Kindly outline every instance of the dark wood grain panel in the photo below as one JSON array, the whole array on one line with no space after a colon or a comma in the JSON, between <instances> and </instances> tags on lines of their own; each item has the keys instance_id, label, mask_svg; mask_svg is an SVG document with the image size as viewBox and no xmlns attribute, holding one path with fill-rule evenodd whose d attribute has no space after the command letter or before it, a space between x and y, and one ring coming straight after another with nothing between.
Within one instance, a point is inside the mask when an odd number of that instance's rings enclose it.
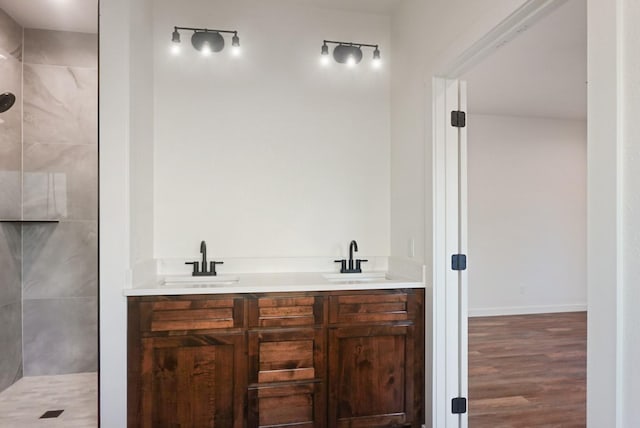
<instances>
[{"instance_id":1,"label":"dark wood grain panel","mask_svg":"<svg viewBox=\"0 0 640 428\"><path fill-rule=\"evenodd\" d=\"M385 326L337 327L329 330L329 395L328 416L329 426L396 426L406 424L419 426L415 417L414 364L416 360L414 340L414 326L396 325Z\"/></svg>"},{"instance_id":2,"label":"dark wood grain panel","mask_svg":"<svg viewBox=\"0 0 640 428\"><path fill-rule=\"evenodd\" d=\"M243 427L244 394L246 382L243 349L243 335L193 335L189 336L142 338L142 348L140 401L140 407L130 426L147 427L177 427L181 426L222 427Z\"/></svg>"},{"instance_id":3,"label":"dark wood grain panel","mask_svg":"<svg viewBox=\"0 0 640 428\"><path fill-rule=\"evenodd\" d=\"M315 296L302 296L300 297L260 297L258 300L258 305L260 308L273 307L283 307L306 306L312 306L315 302Z\"/></svg>"},{"instance_id":4,"label":"dark wood grain panel","mask_svg":"<svg viewBox=\"0 0 640 428\"><path fill-rule=\"evenodd\" d=\"M244 326L244 298L240 297L232 298L219 298L203 299L199 296L180 296L168 301L165 297L161 297L156 301L151 301L146 298L140 298L140 330L145 331L157 332L174 331L190 331L238 328Z\"/></svg>"},{"instance_id":5,"label":"dark wood grain panel","mask_svg":"<svg viewBox=\"0 0 640 428\"><path fill-rule=\"evenodd\" d=\"M351 419L365 417L369 420L386 420L393 415L393 419L401 417L403 423L411 418L413 402L406 397L413 386L413 373L406 373L412 366L406 362L413 360L413 355L408 355L408 336L411 326L371 326L369 327L346 327L331 329L329 333L329 345L330 349L329 362L329 423L333 426L349 425Z\"/></svg>"},{"instance_id":6,"label":"dark wood grain panel","mask_svg":"<svg viewBox=\"0 0 640 428\"><path fill-rule=\"evenodd\" d=\"M230 298L224 298L220 299L213 299L203 300L199 299L195 300L165 300L151 303L151 308L153 311L164 310L204 309L215 308L229 308L234 306L234 299Z\"/></svg>"},{"instance_id":7,"label":"dark wood grain panel","mask_svg":"<svg viewBox=\"0 0 640 428\"><path fill-rule=\"evenodd\" d=\"M248 421L248 427L305 427L320 428L325 427L323 390L320 383L309 383L255 388L249 390L249 398L250 414Z\"/></svg>"},{"instance_id":8,"label":"dark wood grain panel","mask_svg":"<svg viewBox=\"0 0 640 428\"><path fill-rule=\"evenodd\" d=\"M424 290L395 290L351 291L175 296L129 297L128 428L193 426L256 427L420 427L424 420Z\"/></svg>"},{"instance_id":9,"label":"dark wood grain panel","mask_svg":"<svg viewBox=\"0 0 640 428\"><path fill-rule=\"evenodd\" d=\"M319 325L323 323L323 297L319 295L302 295L298 296L276 295L274 296L269 295L257 297L249 302L249 323L250 327L262 327L266 328L281 327L297 327Z\"/></svg>"},{"instance_id":10,"label":"dark wood grain panel","mask_svg":"<svg viewBox=\"0 0 640 428\"><path fill-rule=\"evenodd\" d=\"M325 361L325 342L323 329L297 329L282 331L250 331L248 340L249 368L249 380L250 384L262 383L322 379L324 375Z\"/></svg>"},{"instance_id":11,"label":"dark wood grain panel","mask_svg":"<svg viewBox=\"0 0 640 428\"><path fill-rule=\"evenodd\" d=\"M411 314L409 312L410 303L409 301L411 296L404 292L391 292L366 293L361 292L349 295L333 295L329 297L329 315L331 323L363 323L382 322L405 321L411 319Z\"/></svg>"}]
</instances>

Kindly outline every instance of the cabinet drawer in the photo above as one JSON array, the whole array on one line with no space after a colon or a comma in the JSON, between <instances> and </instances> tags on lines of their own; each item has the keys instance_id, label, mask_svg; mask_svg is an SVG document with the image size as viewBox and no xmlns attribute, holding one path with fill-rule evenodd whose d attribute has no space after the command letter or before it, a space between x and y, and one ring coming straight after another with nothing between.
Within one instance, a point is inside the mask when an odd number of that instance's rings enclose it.
<instances>
[{"instance_id":1,"label":"cabinet drawer","mask_svg":"<svg viewBox=\"0 0 640 428\"><path fill-rule=\"evenodd\" d=\"M323 298L320 296L262 296L251 300L249 303L249 327L288 327L309 326L322 324L323 320Z\"/></svg>"},{"instance_id":2,"label":"cabinet drawer","mask_svg":"<svg viewBox=\"0 0 640 428\"><path fill-rule=\"evenodd\" d=\"M347 323L405 321L411 319L410 308L409 302L411 295L405 292L394 292L382 294L367 294L361 293L350 295L350 294L330 296L329 303L329 317L331 323Z\"/></svg>"},{"instance_id":3,"label":"cabinet drawer","mask_svg":"<svg viewBox=\"0 0 640 428\"><path fill-rule=\"evenodd\" d=\"M249 348L249 384L295 381L310 381L324 377L324 335L322 329L305 329L300 330L280 332L274 331L267 331L249 332L248 344Z\"/></svg>"},{"instance_id":4,"label":"cabinet drawer","mask_svg":"<svg viewBox=\"0 0 640 428\"><path fill-rule=\"evenodd\" d=\"M300 384L279 386L262 387L248 390L249 407L248 424L249 428L268 427L320 428L325 426L323 411L325 407L323 396L322 385L318 383L311 383L307 384Z\"/></svg>"},{"instance_id":5,"label":"cabinet drawer","mask_svg":"<svg viewBox=\"0 0 640 428\"><path fill-rule=\"evenodd\" d=\"M226 329L242 327L243 323L244 303L242 298L227 298L213 299L207 296L206 298L165 298L161 300L151 301L141 303L141 330L153 332L176 331L188 331Z\"/></svg>"}]
</instances>

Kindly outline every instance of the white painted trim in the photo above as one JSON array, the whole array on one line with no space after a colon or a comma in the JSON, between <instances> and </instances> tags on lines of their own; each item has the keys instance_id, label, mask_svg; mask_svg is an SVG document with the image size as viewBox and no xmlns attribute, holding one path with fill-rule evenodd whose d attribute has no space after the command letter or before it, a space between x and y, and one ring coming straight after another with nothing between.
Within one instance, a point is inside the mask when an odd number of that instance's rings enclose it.
<instances>
[{"instance_id":1,"label":"white painted trim","mask_svg":"<svg viewBox=\"0 0 640 428\"><path fill-rule=\"evenodd\" d=\"M616 44L616 80L615 84L616 102L616 127L617 131L616 136L616 244L616 367L615 373L616 389L615 409L616 421L616 428L624 428L625 382L624 365L625 303L624 261L625 233L624 227L625 199L625 173L624 169L625 145L624 133L625 125L625 60L623 47L625 42L624 33L624 1L617 0L615 12L616 26L615 36Z\"/></svg>"},{"instance_id":2,"label":"white painted trim","mask_svg":"<svg viewBox=\"0 0 640 428\"><path fill-rule=\"evenodd\" d=\"M442 70L442 75L451 78L458 78L474 66L517 37L538 21L567 2L569 0L529 0L518 9L485 35L479 39L453 60L445 65Z\"/></svg>"},{"instance_id":3,"label":"white painted trim","mask_svg":"<svg viewBox=\"0 0 640 428\"><path fill-rule=\"evenodd\" d=\"M512 315L522 315L535 314L554 313L577 312L583 312L587 310L587 303L581 303L577 304L555 305L522 306L503 307L481 308L469 309L469 317L503 316Z\"/></svg>"},{"instance_id":4,"label":"white painted trim","mask_svg":"<svg viewBox=\"0 0 640 428\"><path fill-rule=\"evenodd\" d=\"M433 89L433 145L433 187L432 191L433 203L433 285L433 312L432 316L433 332L432 347L433 351L432 376L432 427L445 427L448 410L446 399L446 369L447 365L446 342L446 315L444 309L446 304L445 287L446 268L445 225L446 218L445 201L446 194L445 189L445 113L446 109L445 96L445 79L439 78L433 78Z\"/></svg>"},{"instance_id":5,"label":"white painted trim","mask_svg":"<svg viewBox=\"0 0 640 428\"><path fill-rule=\"evenodd\" d=\"M458 272L459 280L459 306L458 310L459 340L459 392L461 397L468 397L468 276L468 271L462 271ZM459 253L468 255L468 178L468 154L467 147L468 127L459 129L459 199L458 203L459 213ZM465 81L459 81L459 110L467 112L467 85ZM464 414L460 419L461 428L468 428L468 414Z\"/></svg>"},{"instance_id":6,"label":"white painted trim","mask_svg":"<svg viewBox=\"0 0 640 428\"><path fill-rule=\"evenodd\" d=\"M446 403L448 410L446 417L446 428L462 427L461 420L466 419L467 415L456 415L452 414L448 404L456 397L461 397L460 380L462 366L460 356L463 351L460 347L461 341L460 318L461 320L460 307L461 296L460 282L461 272L452 270L450 264L451 255L460 253L460 133L459 129L451 126L451 111L460 110L459 97L460 86L458 80L447 79L445 83L445 108L444 112L445 142L445 242L444 262L445 273L444 282L438 285L444 286L446 327L445 343L446 349Z\"/></svg>"}]
</instances>

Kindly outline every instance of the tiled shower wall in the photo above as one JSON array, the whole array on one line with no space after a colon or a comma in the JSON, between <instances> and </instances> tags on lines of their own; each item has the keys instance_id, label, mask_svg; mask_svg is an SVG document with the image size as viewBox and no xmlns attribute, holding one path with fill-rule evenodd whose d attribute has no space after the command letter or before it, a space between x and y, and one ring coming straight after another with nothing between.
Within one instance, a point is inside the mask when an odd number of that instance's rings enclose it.
<instances>
[{"instance_id":1,"label":"tiled shower wall","mask_svg":"<svg viewBox=\"0 0 640 428\"><path fill-rule=\"evenodd\" d=\"M0 58L0 92L12 91L19 98L11 110L0 115L0 170L0 218L60 219L60 223L37 223L33 224L3 223L0 229L0 379L0 391L23 375L28 376L96 371L97 367L97 83L97 35L90 34L23 29L0 9L0 52L6 59Z\"/></svg>"},{"instance_id":2,"label":"tiled shower wall","mask_svg":"<svg viewBox=\"0 0 640 428\"><path fill-rule=\"evenodd\" d=\"M13 107L5 113L0 114L0 219L20 217L21 210L22 112L21 108L22 102L21 92L22 80L22 28L10 17L0 9L0 93L11 92L16 95L17 100ZM22 361L22 324L21 253L22 255L20 225L13 223L0 223L0 392L22 377L23 368Z\"/></svg>"},{"instance_id":3,"label":"tiled shower wall","mask_svg":"<svg viewBox=\"0 0 640 428\"><path fill-rule=\"evenodd\" d=\"M23 225L23 326L24 372L26 376L97 371L97 209L98 205L97 142L97 35L90 34L24 29L24 52L23 187L23 215L25 219L60 218L60 224Z\"/></svg>"}]
</instances>

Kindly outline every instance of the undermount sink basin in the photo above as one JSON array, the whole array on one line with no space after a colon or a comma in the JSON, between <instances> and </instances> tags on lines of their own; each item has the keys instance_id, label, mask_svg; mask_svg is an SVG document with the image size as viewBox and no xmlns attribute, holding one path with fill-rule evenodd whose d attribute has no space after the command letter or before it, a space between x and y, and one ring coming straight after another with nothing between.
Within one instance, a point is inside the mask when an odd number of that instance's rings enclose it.
<instances>
[{"instance_id":1,"label":"undermount sink basin","mask_svg":"<svg viewBox=\"0 0 640 428\"><path fill-rule=\"evenodd\" d=\"M163 286L174 286L178 285L189 286L198 286L205 287L209 286L232 285L238 283L240 277L229 275L207 276L174 275L176 276L166 276L163 280Z\"/></svg>"},{"instance_id":2,"label":"undermount sink basin","mask_svg":"<svg viewBox=\"0 0 640 428\"><path fill-rule=\"evenodd\" d=\"M341 273L323 274L323 277L330 282L335 283L356 283L377 282L381 282L389 279L385 272L368 272L366 273Z\"/></svg>"}]
</instances>

